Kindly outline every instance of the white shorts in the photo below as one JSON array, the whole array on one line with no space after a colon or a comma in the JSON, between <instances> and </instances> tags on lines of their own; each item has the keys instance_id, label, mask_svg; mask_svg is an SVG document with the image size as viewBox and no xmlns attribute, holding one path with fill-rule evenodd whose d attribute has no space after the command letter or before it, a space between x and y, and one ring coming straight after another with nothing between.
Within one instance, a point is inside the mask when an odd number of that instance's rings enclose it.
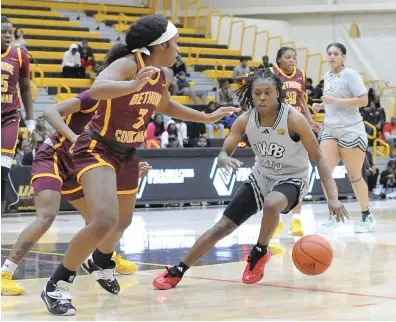
<instances>
[{"instance_id":1,"label":"white shorts","mask_svg":"<svg viewBox=\"0 0 396 322\"><path fill-rule=\"evenodd\" d=\"M299 195L297 199L293 204L281 213L287 213L291 210L307 195L308 191L308 178L292 178L284 180L274 180L261 175L261 176L256 175L252 172L246 181L252 186L254 192L258 210L261 210L264 204L264 200L268 195L271 192L278 186L285 184L290 184L296 186L299 190Z\"/></svg>"},{"instance_id":2,"label":"white shorts","mask_svg":"<svg viewBox=\"0 0 396 322\"><path fill-rule=\"evenodd\" d=\"M322 134L320 140L336 140L339 146L343 148L358 148L365 152L368 146L368 139L364 123L362 122L357 124L345 127L331 128L325 125L324 126Z\"/></svg>"}]
</instances>

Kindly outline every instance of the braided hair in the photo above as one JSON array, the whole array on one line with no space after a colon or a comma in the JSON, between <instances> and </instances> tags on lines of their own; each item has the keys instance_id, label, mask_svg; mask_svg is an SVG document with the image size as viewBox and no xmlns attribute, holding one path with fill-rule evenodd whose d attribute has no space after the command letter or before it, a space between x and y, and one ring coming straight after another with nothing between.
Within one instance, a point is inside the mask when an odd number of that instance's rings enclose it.
<instances>
[{"instance_id":1,"label":"braided hair","mask_svg":"<svg viewBox=\"0 0 396 322\"><path fill-rule=\"evenodd\" d=\"M278 100L280 104L282 101L282 88L283 84L280 78L270 71L270 69L259 67L260 68L253 69L246 79L245 83L234 93L238 96L238 100L242 105L246 104L249 109L255 107L253 101L252 95L253 83L254 81L259 79L271 81L276 87L279 94Z\"/></svg>"}]
</instances>

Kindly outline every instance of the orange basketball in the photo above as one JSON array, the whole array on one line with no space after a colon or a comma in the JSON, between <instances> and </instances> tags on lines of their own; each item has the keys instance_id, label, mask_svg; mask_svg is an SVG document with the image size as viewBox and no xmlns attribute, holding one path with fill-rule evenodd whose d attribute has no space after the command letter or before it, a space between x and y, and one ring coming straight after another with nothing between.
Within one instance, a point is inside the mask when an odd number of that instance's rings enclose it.
<instances>
[{"instance_id":1,"label":"orange basketball","mask_svg":"<svg viewBox=\"0 0 396 322\"><path fill-rule=\"evenodd\" d=\"M327 240L320 236L316 235L308 235L298 240L298 242L294 245L292 253L292 257L294 264L298 270L304 274L309 275L318 275L324 273L330 266L332 262L333 258L333 251L331 246Z\"/></svg>"}]
</instances>

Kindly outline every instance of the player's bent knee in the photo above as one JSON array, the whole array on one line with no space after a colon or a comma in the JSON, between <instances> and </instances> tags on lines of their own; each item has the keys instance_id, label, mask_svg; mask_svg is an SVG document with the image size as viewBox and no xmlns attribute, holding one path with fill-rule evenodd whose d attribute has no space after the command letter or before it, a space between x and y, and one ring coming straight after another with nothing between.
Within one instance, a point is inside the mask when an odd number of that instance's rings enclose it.
<instances>
[{"instance_id":1,"label":"player's bent knee","mask_svg":"<svg viewBox=\"0 0 396 322\"><path fill-rule=\"evenodd\" d=\"M267 201L269 202L264 202L263 208L263 212L265 216L274 216L279 215L282 210L281 208L282 208L280 204L275 202Z\"/></svg>"},{"instance_id":2,"label":"player's bent knee","mask_svg":"<svg viewBox=\"0 0 396 322\"><path fill-rule=\"evenodd\" d=\"M36 219L36 221L40 224L40 228L43 230L48 230L52 225L57 215L57 213L54 213L42 212L39 214L38 212Z\"/></svg>"},{"instance_id":3,"label":"player's bent knee","mask_svg":"<svg viewBox=\"0 0 396 322\"><path fill-rule=\"evenodd\" d=\"M219 240L229 235L234 231L235 231L238 226L236 225L227 218L227 221L221 221L216 224L211 230L211 235L214 239Z\"/></svg>"},{"instance_id":4,"label":"player's bent knee","mask_svg":"<svg viewBox=\"0 0 396 322\"><path fill-rule=\"evenodd\" d=\"M95 217L91 222L89 225L93 228L96 234L97 238L101 239L105 237L108 233L116 228L118 224L118 215L116 212L115 214L111 212L101 211L103 212L98 212Z\"/></svg>"}]
</instances>

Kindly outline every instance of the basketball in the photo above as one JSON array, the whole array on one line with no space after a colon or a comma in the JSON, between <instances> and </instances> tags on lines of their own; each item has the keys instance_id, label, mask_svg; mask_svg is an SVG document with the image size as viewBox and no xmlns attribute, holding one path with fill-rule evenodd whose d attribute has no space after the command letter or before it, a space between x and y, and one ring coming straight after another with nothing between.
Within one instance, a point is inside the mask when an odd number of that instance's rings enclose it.
<instances>
[{"instance_id":1,"label":"basketball","mask_svg":"<svg viewBox=\"0 0 396 322\"><path fill-rule=\"evenodd\" d=\"M318 275L324 273L330 266L332 262L333 258L333 251L331 246L327 240L320 236L316 235L308 235L298 240L296 244L294 245L292 253L292 257L294 264L299 271L306 275Z\"/></svg>"}]
</instances>

